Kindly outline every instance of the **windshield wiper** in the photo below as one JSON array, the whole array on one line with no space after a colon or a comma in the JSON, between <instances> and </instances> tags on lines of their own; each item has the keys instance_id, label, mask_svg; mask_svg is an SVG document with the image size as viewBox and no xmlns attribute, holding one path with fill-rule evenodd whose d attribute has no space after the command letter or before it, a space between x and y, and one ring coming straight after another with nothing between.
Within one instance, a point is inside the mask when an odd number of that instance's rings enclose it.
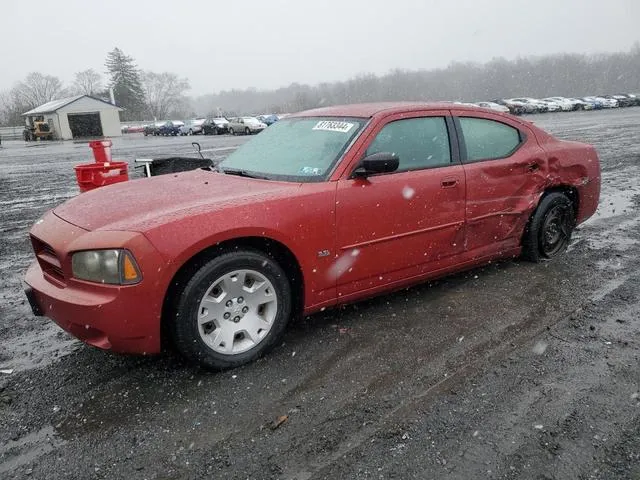
<instances>
[{"instance_id":1,"label":"windshield wiper","mask_svg":"<svg viewBox=\"0 0 640 480\"><path fill-rule=\"evenodd\" d=\"M233 175L250 178L268 180L268 177L252 173L245 170L218 167L221 172L226 174Z\"/></svg>"}]
</instances>

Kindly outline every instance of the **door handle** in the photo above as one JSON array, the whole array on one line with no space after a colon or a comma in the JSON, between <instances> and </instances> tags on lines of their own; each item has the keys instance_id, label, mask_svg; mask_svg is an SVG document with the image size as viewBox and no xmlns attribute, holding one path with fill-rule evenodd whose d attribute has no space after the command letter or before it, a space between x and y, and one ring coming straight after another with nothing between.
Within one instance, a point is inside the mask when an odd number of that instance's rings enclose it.
<instances>
[{"instance_id":1,"label":"door handle","mask_svg":"<svg viewBox=\"0 0 640 480\"><path fill-rule=\"evenodd\" d=\"M534 172L538 170L539 170L540 167L538 163L534 162L529 164L528 163L527 168L528 172Z\"/></svg>"},{"instance_id":2,"label":"door handle","mask_svg":"<svg viewBox=\"0 0 640 480\"><path fill-rule=\"evenodd\" d=\"M441 184L442 188L448 188L455 187L458 183L458 179L454 178L444 178L446 179L442 179Z\"/></svg>"}]
</instances>

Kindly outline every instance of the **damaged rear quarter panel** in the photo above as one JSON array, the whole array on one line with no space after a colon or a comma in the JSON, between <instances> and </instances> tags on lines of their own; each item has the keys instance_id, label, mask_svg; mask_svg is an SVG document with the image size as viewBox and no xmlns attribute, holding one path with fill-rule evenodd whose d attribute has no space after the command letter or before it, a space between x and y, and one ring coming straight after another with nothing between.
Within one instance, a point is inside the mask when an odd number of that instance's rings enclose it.
<instances>
[{"instance_id":1,"label":"damaged rear quarter panel","mask_svg":"<svg viewBox=\"0 0 640 480\"><path fill-rule=\"evenodd\" d=\"M543 131L536 129L535 134L539 144L546 152L548 169L545 189L557 187L573 187L578 195L577 201L576 224L582 223L594 214L598 206L600 191L601 176L599 159L595 149L592 145L571 141L560 140Z\"/></svg>"}]
</instances>

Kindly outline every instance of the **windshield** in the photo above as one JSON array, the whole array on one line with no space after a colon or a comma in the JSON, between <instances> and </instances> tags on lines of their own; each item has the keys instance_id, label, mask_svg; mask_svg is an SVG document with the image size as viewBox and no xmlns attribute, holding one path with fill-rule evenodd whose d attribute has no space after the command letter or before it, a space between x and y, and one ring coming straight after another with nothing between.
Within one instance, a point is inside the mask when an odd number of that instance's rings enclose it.
<instances>
[{"instance_id":1,"label":"windshield","mask_svg":"<svg viewBox=\"0 0 640 480\"><path fill-rule=\"evenodd\" d=\"M221 169L243 170L269 179L308 182L321 181L325 179L337 161L365 124L366 119L326 117L286 118L269 127L252 140L239 148L220 164Z\"/></svg>"}]
</instances>

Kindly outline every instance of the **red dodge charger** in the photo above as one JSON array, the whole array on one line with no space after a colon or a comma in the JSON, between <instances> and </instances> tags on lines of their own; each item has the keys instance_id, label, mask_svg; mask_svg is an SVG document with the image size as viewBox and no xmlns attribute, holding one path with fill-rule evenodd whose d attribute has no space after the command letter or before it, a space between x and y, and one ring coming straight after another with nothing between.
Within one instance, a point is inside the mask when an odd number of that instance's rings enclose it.
<instances>
[{"instance_id":1,"label":"red dodge charger","mask_svg":"<svg viewBox=\"0 0 640 480\"><path fill-rule=\"evenodd\" d=\"M89 191L55 208L35 224L30 233L36 259L26 274L26 293L35 314L46 316L83 341L99 348L131 353L158 353L165 341L172 342L182 354L205 367L218 369L239 366L265 353L279 341L290 319L325 308L351 302L503 258L521 255L535 262L550 259L565 251L575 226L589 218L597 208L600 189L600 167L596 152L591 145L559 140L531 124L509 115L456 104L385 103L329 107L298 113L278 122L241 147L214 168L131 181Z\"/></svg>"}]
</instances>

